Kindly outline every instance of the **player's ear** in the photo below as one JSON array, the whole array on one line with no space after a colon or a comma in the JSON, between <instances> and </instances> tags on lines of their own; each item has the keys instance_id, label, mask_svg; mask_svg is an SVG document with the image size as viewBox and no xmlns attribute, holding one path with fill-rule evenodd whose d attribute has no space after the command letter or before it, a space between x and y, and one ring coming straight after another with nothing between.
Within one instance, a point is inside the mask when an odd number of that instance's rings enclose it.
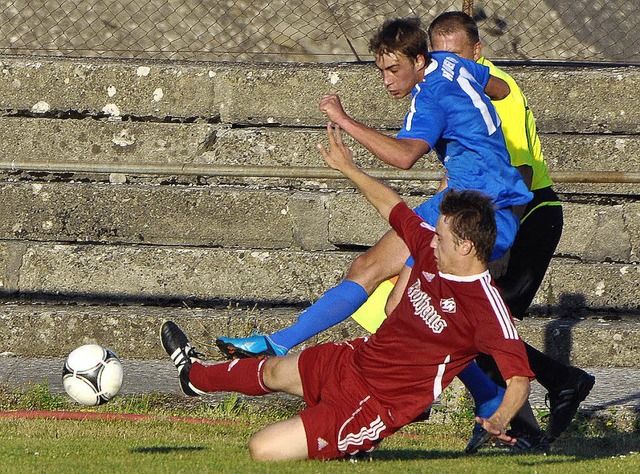
<instances>
[{"instance_id":1,"label":"player's ear","mask_svg":"<svg viewBox=\"0 0 640 474\"><path fill-rule=\"evenodd\" d=\"M479 41L475 43L474 48L474 54L473 58L475 62L476 61L482 56L483 48L483 44Z\"/></svg>"},{"instance_id":2,"label":"player's ear","mask_svg":"<svg viewBox=\"0 0 640 474\"><path fill-rule=\"evenodd\" d=\"M426 60L424 55L420 54L415 57L414 62L415 69L418 70L423 69L426 65Z\"/></svg>"},{"instance_id":3,"label":"player's ear","mask_svg":"<svg viewBox=\"0 0 640 474\"><path fill-rule=\"evenodd\" d=\"M466 256L471 254L474 250L474 246L471 240L461 240L458 249L461 254L462 255Z\"/></svg>"}]
</instances>

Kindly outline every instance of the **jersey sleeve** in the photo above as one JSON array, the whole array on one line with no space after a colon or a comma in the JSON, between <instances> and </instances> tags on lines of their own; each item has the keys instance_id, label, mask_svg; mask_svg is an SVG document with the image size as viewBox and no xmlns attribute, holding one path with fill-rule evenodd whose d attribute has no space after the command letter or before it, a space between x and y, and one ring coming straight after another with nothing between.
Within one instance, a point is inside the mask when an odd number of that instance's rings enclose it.
<instances>
[{"instance_id":1,"label":"jersey sleeve","mask_svg":"<svg viewBox=\"0 0 640 474\"><path fill-rule=\"evenodd\" d=\"M389 217L389 221L392 227L404 241L409 249L412 256L423 256L426 252L431 253L431 249L430 244L434 234L434 229L412 210L408 206L405 202L399 202L392 210Z\"/></svg>"},{"instance_id":2,"label":"jersey sleeve","mask_svg":"<svg viewBox=\"0 0 640 474\"><path fill-rule=\"evenodd\" d=\"M403 139L419 139L425 141L433 149L436 143L442 135L446 127L446 114L440 103L436 100L431 91L425 90L427 84L421 83L416 86L416 91L412 98L409 111L405 117L403 127L398 133L397 138Z\"/></svg>"},{"instance_id":3,"label":"jersey sleeve","mask_svg":"<svg viewBox=\"0 0 640 474\"><path fill-rule=\"evenodd\" d=\"M486 66L463 58L459 58L462 62L461 66L465 68L474 78L481 86L484 90L488 82L491 75L490 69Z\"/></svg>"},{"instance_id":4,"label":"jersey sleeve","mask_svg":"<svg viewBox=\"0 0 640 474\"><path fill-rule=\"evenodd\" d=\"M532 166L534 158L529 147L526 123L526 110L524 105L512 88L512 93L504 99L499 101L492 101L498 114L502 121L502 129L510 156L512 165L516 167L524 165Z\"/></svg>"},{"instance_id":5,"label":"jersey sleeve","mask_svg":"<svg viewBox=\"0 0 640 474\"><path fill-rule=\"evenodd\" d=\"M514 376L522 376L531 379L535 378L528 361L524 344L517 331L515 325L507 307L495 286L486 281L482 283L487 299L482 301L482 307L477 311L481 318L476 326L475 336L475 343L480 351L493 357L497 364L502 377L506 380Z\"/></svg>"},{"instance_id":6,"label":"jersey sleeve","mask_svg":"<svg viewBox=\"0 0 640 474\"><path fill-rule=\"evenodd\" d=\"M516 167L524 165L533 166L534 158L529 142L527 118L527 101L515 81L508 75L497 68L489 66L492 75L502 79L510 86L510 93L506 98L492 102L502 122L502 129L510 156L512 165Z\"/></svg>"}]
</instances>

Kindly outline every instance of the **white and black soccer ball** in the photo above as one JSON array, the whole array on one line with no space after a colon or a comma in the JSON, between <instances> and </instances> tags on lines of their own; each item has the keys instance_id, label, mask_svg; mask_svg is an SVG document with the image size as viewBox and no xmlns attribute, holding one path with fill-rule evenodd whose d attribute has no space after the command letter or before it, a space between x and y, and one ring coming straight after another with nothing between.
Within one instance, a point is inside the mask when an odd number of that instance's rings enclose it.
<instances>
[{"instance_id":1,"label":"white and black soccer ball","mask_svg":"<svg viewBox=\"0 0 640 474\"><path fill-rule=\"evenodd\" d=\"M81 404L91 406L99 405L107 402L117 394L121 387L123 379L123 369L120 360L110 349L97 344L87 344L77 348L70 353L64 365L62 380L66 393Z\"/></svg>"}]
</instances>

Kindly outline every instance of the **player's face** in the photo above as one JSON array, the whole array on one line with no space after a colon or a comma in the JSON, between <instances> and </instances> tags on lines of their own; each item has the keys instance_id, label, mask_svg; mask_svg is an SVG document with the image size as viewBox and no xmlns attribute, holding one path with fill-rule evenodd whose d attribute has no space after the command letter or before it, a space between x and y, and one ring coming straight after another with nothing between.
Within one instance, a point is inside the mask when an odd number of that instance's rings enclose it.
<instances>
[{"instance_id":1,"label":"player's face","mask_svg":"<svg viewBox=\"0 0 640 474\"><path fill-rule=\"evenodd\" d=\"M430 244L433 249L439 271L443 273L448 273L453 274L455 269L455 264L457 261L458 251L458 240L451 231L449 224L444 216L441 215L438 219L436 226L435 233Z\"/></svg>"},{"instance_id":2,"label":"player's face","mask_svg":"<svg viewBox=\"0 0 640 474\"><path fill-rule=\"evenodd\" d=\"M474 43L467 35L464 31L460 30L446 35L434 34L431 40L431 47L432 51L445 51L454 53L463 58L475 61L482 55L482 46L480 42Z\"/></svg>"},{"instance_id":3,"label":"player's face","mask_svg":"<svg viewBox=\"0 0 640 474\"><path fill-rule=\"evenodd\" d=\"M388 92L395 98L400 99L410 94L415 85L422 81L424 77L425 58L421 55L413 60L403 54L390 52L378 56L376 60L376 64L381 73L384 85Z\"/></svg>"}]
</instances>

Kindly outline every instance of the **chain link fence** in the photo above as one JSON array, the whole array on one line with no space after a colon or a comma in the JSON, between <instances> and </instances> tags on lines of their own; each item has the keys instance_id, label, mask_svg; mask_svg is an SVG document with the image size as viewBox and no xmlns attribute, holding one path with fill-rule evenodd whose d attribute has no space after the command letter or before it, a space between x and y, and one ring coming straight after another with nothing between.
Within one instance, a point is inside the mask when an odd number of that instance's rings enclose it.
<instances>
[{"instance_id":1,"label":"chain link fence","mask_svg":"<svg viewBox=\"0 0 640 474\"><path fill-rule=\"evenodd\" d=\"M472 6L473 15L478 21L487 56L497 60L585 62L640 64L640 0L484 0L480 1L352 0L6 0L0 0L0 54L183 60L188 61L288 61L323 62L372 60L368 50L368 38L386 18L402 16L420 16L425 24L441 12Z\"/></svg>"}]
</instances>

